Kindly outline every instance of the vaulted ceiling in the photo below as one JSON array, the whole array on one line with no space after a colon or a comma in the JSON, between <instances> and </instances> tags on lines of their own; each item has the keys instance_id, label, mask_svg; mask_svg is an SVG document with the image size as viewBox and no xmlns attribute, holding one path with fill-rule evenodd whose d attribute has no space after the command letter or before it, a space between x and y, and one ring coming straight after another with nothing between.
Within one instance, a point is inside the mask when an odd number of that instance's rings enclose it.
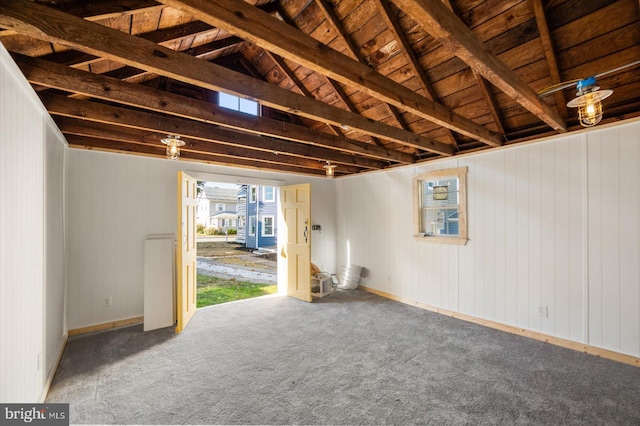
<instances>
[{"instance_id":1,"label":"vaulted ceiling","mask_svg":"<svg viewBox=\"0 0 640 426\"><path fill-rule=\"evenodd\" d=\"M185 140L180 161L194 161L322 176L326 162L337 165L336 175L346 175L436 159L581 129L575 110L565 106L575 95L575 84L547 94L544 89L595 75L601 88L615 91L604 103L604 123L640 116L640 2L636 0L293 0L95 0L0 0L0 40L11 53L66 137L71 147L164 157L164 147L159 140L172 133ZM219 90L258 101L262 106L259 118L216 106Z\"/></svg>"}]
</instances>

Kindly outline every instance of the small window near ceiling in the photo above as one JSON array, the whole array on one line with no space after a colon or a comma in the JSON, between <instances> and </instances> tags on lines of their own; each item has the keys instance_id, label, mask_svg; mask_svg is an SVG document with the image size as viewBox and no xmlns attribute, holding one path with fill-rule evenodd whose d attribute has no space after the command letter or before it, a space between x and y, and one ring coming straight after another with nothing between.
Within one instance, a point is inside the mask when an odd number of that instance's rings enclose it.
<instances>
[{"instance_id":1,"label":"small window near ceiling","mask_svg":"<svg viewBox=\"0 0 640 426\"><path fill-rule=\"evenodd\" d=\"M223 211L224 211L224 204L218 203L216 205L216 210L220 212Z\"/></svg>"},{"instance_id":2,"label":"small window near ceiling","mask_svg":"<svg viewBox=\"0 0 640 426\"><path fill-rule=\"evenodd\" d=\"M414 209L414 236L416 241L452 244L465 244L467 240L466 197L466 179L467 167L424 173L413 177Z\"/></svg>"},{"instance_id":3,"label":"small window near ceiling","mask_svg":"<svg viewBox=\"0 0 640 426\"><path fill-rule=\"evenodd\" d=\"M250 189L250 203L255 203L257 200L257 187L253 186L251 186Z\"/></svg>"},{"instance_id":4,"label":"small window near ceiling","mask_svg":"<svg viewBox=\"0 0 640 426\"><path fill-rule=\"evenodd\" d=\"M263 187L263 201L266 202L274 202L275 200L275 189L274 187L266 186L267 187Z\"/></svg>"},{"instance_id":5,"label":"small window near ceiling","mask_svg":"<svg viewBox=\"0 0 640 426\"><path fill-rule=\"evenodd\" d=\"M274 216L264 216L263 219L263 236L274 236Z\"/></svg>"},{"instance_id":6,"label":"small window near ceiling","mask_svg":"<svg viewBox=\"0 0 640 426\"><path fill-rule=\"evenodd\" d=\"M250 115L257 116L258 114L258 104L257 102L245 99L232 95L222 92L218 92L218 102L219 106L236 111L242 112Z\"/></svg>"}]
</instances>

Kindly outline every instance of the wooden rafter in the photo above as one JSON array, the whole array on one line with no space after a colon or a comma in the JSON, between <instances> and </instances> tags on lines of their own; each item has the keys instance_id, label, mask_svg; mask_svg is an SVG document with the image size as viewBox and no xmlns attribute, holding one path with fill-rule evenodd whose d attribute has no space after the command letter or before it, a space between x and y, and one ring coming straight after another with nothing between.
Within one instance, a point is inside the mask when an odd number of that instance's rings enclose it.
<instances>
[{"instance_id":1,"label":"wooden rafter","mask_svg":"<svg viewBox=\"0 0 640 426\"><path fill-rule=\"evenodd\" d=\"M357 113L359 112L349 98L342 89L337 82L329 78L325 77L327 84L329 84L333 91L343 103L348 111ZM370 136L372 142L379 146L384 146L384 143L378 138L374 136Z\"/></svg>"},{"instance_id":2,"label":"wooden rafter","mask_svg":"<svg viewBox=\"0 0 640 426\"><path fill-rule=\"evenodd\" d=\"M498 130L501 134L505 134L505 131L496 101L491 90L489 82L481 75L474 71L474 76L478 85L480 91L489 109L494 122Z\"/></svg>"},{"instance_id":3,"label":"wooden rafter","mask_svg":"<svg viewBox=\"0 0 640 426\"><path fill-rule=\"evenodd\" d=\"M372 158L404 163L411 163L415 160L411 155L387 150L361 142L331 135L304 127L263 117L252 117L198 100L144 86L124 82L102 75L98 75L37 59L14 54L14 58L27 79L32 83L65 91L72 91L86 96L157 112L214 124L232 129L304 143L357 155L351 155L349 164L370 168L382 168L385 163Z\"/></svg>"},{"instance_id":4,"label":"wooden rafter","mask_svg":"<svg viewBox=\"0 0 640 426\"><path fill-rule=\"evenodd\" d=\"M402 30L396 17L391 10L387 0L374 0L377 6L383 19L384 19L388 27L398 42L399 47L407 59L410 68L424 92L426 97L431 100L437 102L438 97L429 81L412 48L407 38ZM450 143L457 147L458 144L454 134L450 129L447 129L446 136L450 139ZM497 143L490 144L496 146L501 145Z\"/></svg>"},{"instance_id":5,"label":"wooden rafter","mask_svg":"<svg viewBox=\"0 0 640 426\"><path fill-rule=\"evenodd\" d=\"M206 59L217 52L228 48L244 41L236 37L232 36L195 47L187 49L188 53L192 56L199 59ZM149 75L153 77L154 73L132 67L123 66L124 67L109 71L106 75L112 76L126 82L137 83L150 79Z\"/></svg>"},{"instance_id":6,"label":"wooden rafter","mask_svg":"<svg viewBox=\"0 0 640 426\"><path fill-rule=\"evenodd\" d=\"M67 3L61 3L58 7L66 13L91 21L97 21L111 18L115 18L130 14L149 13L160 10L166 6L157 3L155 0L121 0L117 1L109 0L98 0L89 2L75 2L70 5ZM5 30L0 32L0 37L13 35L17 32L10 30Z\"/></svg>"},{"instance_id":7,"label":"wooden rafter","mask_svg":"<svg viewBox=\"0 0 640 426\"><path fill-rule=\"evenodd\" d=\"M483 45L455 14L439 1L417 0L396 0L399 7L416 21L429 33L457 56L497 87L556 131L565 132L566 126L563 119L547 104L540 100L536 93L499 59L485 49Z\"/></svg>"},{"instance_id":8,"label":"wooden rafter","mask_svg":"<svg viewBox=\"0 0 640 426\"><path fill-rule=\"evenodd\" d=\"M359 131L406 145L445 155L454 155L452 146L393 127L302 96L216 65L138 38L52 9L26 0L6 0L0 12L0 27L14 30L32 37L62 44L151 72L212 90L223 90L244 97L260 100L264 105L317 120L350 127ZM249 7L265 16L269 16L253 6ZM111 40L108 45L102 41ZM272 22L280 22L270 17Z\"/></svg>"},{"instance_id":9,"label":"wooden rafter","mask_svg":"<svg viewBox=\"0 0 640 426\"><path fill-rule=\"evenodd\" d=\"M195 161L201 163L208 163L232 167L252 168L262 170L270 170L281 172L303 174L313 174L321 176L325 174L324 170L311 169L287 164L265 162L242 158L233 158L226 156L186 150L180 153L180 161ZM124 142L70 134L65 135L70 147L121 153L130 153L158 158L165 158L165 148L161 146L140 142L136 143ZM338 169L337 174L341 173Z\"/></svg>"},{"instance_id":10,"label":"wooden rafter","mask_svg":"<svg viewBox=\"0 0 640 426\"><path fill-rule=\"evenodd\" d=\"M364 59L350 37L345 30L339 19L335 14L333 10L326 0L316 0L316 3L332 26L338 33L343 41L346 45L347 51L353 59L361 63L365 63ZM347 107L347 109L353 112L359 112L338 84L338 83L330 78L326 77L329 84L337 95ZM385 102L384 104L388 112L395 120L401 129L408 130L404 122L400 118L400 114ZM372 141L376 144L382 146L383 144L378 138L372 137Z\"/></svg>"},{"instance_id":11,"label":"wooden rafter","mask_svg":"<svg viewBox=\"0 0 640 426\"><path fill-rule=\"evenodd\" d=\"M293 83L295 88L303 95L307 97L314 98L311 92L307 90L305 86L302 83L287 65L282 58L266 50L265 53L275 64L282 73ZM342 134L337 126L327 123L326 125L334 135L342 135Z\"/></svg>"},{"instance_id":12,"label":"wooden rafter","mask_svg":"<svg viewBox=\"0 0 640 426\"><path fill-rule=\"evenodd\" d=\"M552 84L558 84L562 82L553 44L547 22L543 4L541 0L532 0L532 3L536 21L540 33L540 37L544 50L545 56L547 60ZM569 116L563 91L557 91L555 94L557 104L557 108L561 116L566 119Z\"/></svg>"},{"instance_id":13,"label":"wooden rafter","mask_svg":"<svg viewBox=\"0 0 640 426\"><path fill-rule=\"evenodd\" d=\"M244 39L313 70L324 74L345 85L353 85L371 96L426 119L486 143L500 143L500 137L482 126L424 97L386 77L368 67L318 42L309 36L268 15L260 10L242 1L234 2L211 2L203 0L162 0L160 1L212 25L224 28ZM456 149L449 144L441 144L448 146L450 150Z\"/></svg>"},{"instance_id":14,"label":"wooden rafter","mask_svg":"<svg viewBox=\"0 0 640 426\"><path fill-rule=\"evenodd\" d=\"M496 100L491 90L489 82L481 75L476 70L472 68L472 71L477 83L482 96L486 103L497 129L499 133L503 135L506 133ZM454 10L450 0L442 0L445 5L451 12L455 14L455 10Z\"/></svg>"},{"instance_id":15,"label":"wooden rafter","mask_svg":"<svg viewBox=\"0 0 640 426\"><path fill-rule=\"evenodd\" d=\"M248 159L267 163L289 165L309 169L322 170L323 163L308 157L294 156L283 154L276 155L272 152L252 149L249 156L247 148L232 145L217 143L195 139L181 138L187 143L180 151L197 153L227 157L230 163L238 159ZM159 140L167 136L165 134L137 129L77 119L78 118L62 117L56 117L56 123L61 131L66 135L74 135L136 144L139 143L164 147ZM340 165L341 169L360 170L356 168Z\"/></svg>"},{"instance_id":16,"label":"wooden rafter","mask_svg":"<svg viewBox=\"0 0 640 426\"><path fill-rule=\"evenodd\" d=\"M57 116L71 117L94 122L167 134L178 134L184 137L188 142L185 149L206 153L219 144L243 148L239 156L256 159L258 151L268 153L271 161L286 164L303 165L299 160L291 160L291 156L316 160L319 170L328 161L344 164L341 168L352 173L362 169L348 165L351 161L351 157L332 150L303 144L298 144L269 137L252 135L248 133L233 131L209 124L176 117L165 117L154 113L138 111L130 109L70 98L58 95L47 94L42 96L42 100L50 114ZM311 163L304 163L306 168Z\"/></svg>"}]
</instances>

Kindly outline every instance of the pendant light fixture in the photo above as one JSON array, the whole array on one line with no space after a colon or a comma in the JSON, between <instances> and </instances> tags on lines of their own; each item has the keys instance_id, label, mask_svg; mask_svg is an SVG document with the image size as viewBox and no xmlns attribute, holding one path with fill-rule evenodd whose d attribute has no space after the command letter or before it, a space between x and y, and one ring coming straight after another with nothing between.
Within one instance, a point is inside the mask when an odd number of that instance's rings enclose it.
<instances>
[{"instance_id":1,"label":"pendant light fixture","mask_svg":"<svg viewBox=\"0 0 640 426\"><path fill-rule=\"evenodd\" d=\"M185 142L181 140L179 135L168 135L166 139L161 139L161 142L166 145L166 155L168 159L173 160L178 160L180 155L180 147L185 145Z\"/></svg>"},{"instance_id":2,"label":"pendant light fixture","mask_svg":"<svg viewBox=\"0 0 640 426\"><path fill-rule=\"evenodd\" d=\"M614 92L611 90L600 90L600 87L596 85L596 77L590 77L579 81L576 85L577 91L576 98L567 103L567 107L578 108L578 115L581 126L588 127L597 125L601 120L603 116L602 103L600 102L610 96Z\"/></svg>"},{"instance_id":3,"label":"pendant light fixture","mask_svg":"<svg viewBox=\"0 0 640 426\"><path fill-rule=\"evenodd\" d=\"M337 167L336 165L332 165L328 160L326 164L322 167L325 168L326 172L326 176L331 179L334 178L335 174L335 168Z\"/></svg>"}]
</instances>

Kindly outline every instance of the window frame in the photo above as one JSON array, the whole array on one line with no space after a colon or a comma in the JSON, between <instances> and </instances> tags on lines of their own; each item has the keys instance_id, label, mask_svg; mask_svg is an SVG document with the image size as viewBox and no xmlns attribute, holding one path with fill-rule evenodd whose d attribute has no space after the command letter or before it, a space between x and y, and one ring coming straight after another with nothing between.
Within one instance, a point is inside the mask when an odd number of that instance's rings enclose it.
<instances>
[{"instance_id":1,"label":"window frame","mask_svg":"<svg viewBox=\"0 0 640 426\"><path fill-rule=\"evenodd\" d=\"M273 215L266 215L262 217L262 223L261 236L264 237L274 237L275 235L275 216ZM272 232L269 234L266 233L266 220L267 218L271 219L271 228Z\"/></svg>"},{"instance_id":2,"label":"window frame","mask_svg":"<svg viewBox=\"0 0 640 426\"><path fill-rule=\"evenodd\" d=\"M257 186L250 186L249 191L249 203L253 204L257 202L257 195L258 189L257 191Z\"/></svg>"},{"instance_id":3,"label":"window frame","mask_svg":"<svg viewBox=\"0 0 640 426\"><path fill-rule=\"evenodd\" d=\"M458 245L465 245L468 240L467 201L466 188L467 190L467 183L466 179L468 171L468 167L464 167L452 168L423 173L412 176L413 200L413 232L414 240L418 242ZM427 235L421 232L422 204L422 182L446 178L458 178L458 229L459 231L457 236Z\"/></svg>"},{"instance_id":4,"label":"window frame","mask_svg":"<svg viewBox=\"0 0 640 426\"><path fill-rule=\"evenodd\" d=\"M249 223L247 229L248 227L248 233L247 231L248 236L255 237L256 233L257 225L258 222L256 217L254 216L250 216L249 219ZM252 218L253 220L253 227L252 224Z\"/></svg>"},{"instance_id":5,"label":"window frame","mask_svg":"<svg viewBox=\"0 0 640 426\"><path fill-rule=\"evenodd\" d=\"M241 97L224 92L218 92L217 98L217 102L218 106L230 110L235 111L251 116L255 116L257 117L261 115L261 106L259 102L254 100ZM248 105L255 106L255 114L252 110L251 112L246 111L246 106ZM223 102L221 98L227 97L227 102ZM232 100L235 105L231 106L230 104ZM245 103L244 108L243 103Z\"/></svg>"},{"instance_id":6,"label":"window frame","mask_svg":"<svg viewBox=\"0 0 640 426\"><path fill-rule=\"evenodd\" d=\"M264 186L263 189L263 202L275 202L276 198L276 194L275 187L271 186ZM266 188L271 188L272 192L272 196L271 198L267 198Z\"/></svg>"}]
</instances>

